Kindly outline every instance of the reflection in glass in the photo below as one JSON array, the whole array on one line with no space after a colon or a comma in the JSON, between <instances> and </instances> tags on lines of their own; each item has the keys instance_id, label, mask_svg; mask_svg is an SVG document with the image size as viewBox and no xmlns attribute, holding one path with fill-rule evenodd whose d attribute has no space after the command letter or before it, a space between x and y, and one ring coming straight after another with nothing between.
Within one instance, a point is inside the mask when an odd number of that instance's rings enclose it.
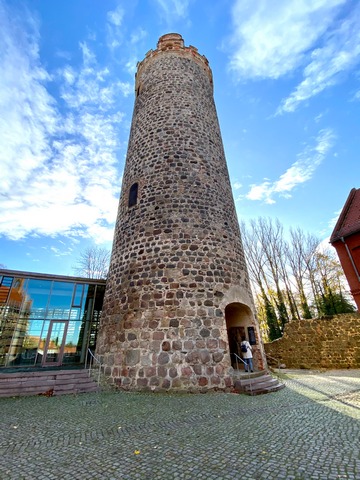
<instances>
[{"instance_id":1,"label":"reflection in glass","mask_svg":"<svg viewBox=\"0 0 360 480\"><path fill-rule=\"evenodd\" d=\"M4 305L6 305L8 297L13 281L13 277L1 276L0 277L0 307Z\"/></svg>"},{"instance_id":2,"label":"reflection in glass","mask_svg":"<svg viewBox=\"0 0 360 480\"><path fill-rule=\"evenodd\" d=\"M75 287L74 295L72 303L73 308L74 307L81 307L84 293L84 287L86 287L86 291L88 286L83 284L76 284ZM86 292L85 293L86 296Z\"/></svg>"},{"instance_id":3,"label":"reflection in glass","mask_svg":"<svg viewBox=\"0 0 360 480\"><path fill-rule=\"evenodd\" d=\"M35 360L36 364L43 364L46 346L46 344L49 332L50 326L50 322L41 321L41 322L38 321L37 323L40 328L40 322L41 324L41 329L39 328L39 330L39 334L37 338L38 346L36 353L36 357Z\"/></svg>"},{"instance_id":4,"label":"reflection in glass","mask_svg":"<svg viewBox=\"0 0 360 480\"><path fill-rule=\"evenodd\" d=\"M27 287L26 292L28 296L31 300L31 305L30 318L44 318L46 315L49 298L51 290L52 282L48 280L29 279Z\"/></svg>"},{"instance_id":5,"label":"reflection in glass","mask_svg":"<svg viewBox=\"0 0 360 480\"><path fill-rule=\"evenodd\" d=\"M6 277L0 275L0 366L15 366L48 365L85 363L88 348L94 349L99 325L104 293L105 285L85 284L56 280L13 277ZM1 292L4 293L2 301Z\"/></svg>"},{"instance_id":6,"label":"reflection in glass","mask_svg":"<svg viewBox=\"0 0 360 480\"><path fill-rule=\"evenodd\" d=\"M18 363L18 358L21 352L23 342L26 336L29 325L29 319L31 304L26 294L25 290L26 280L22 279L7 277L2 277L2 283L4 286L4 279L6 279L6 284L8 289L6 303L2 307L0 311L0 366L8 364L14 364Z\"/></svg>"},{"instance_id":7,"label":"reflection in glass","mask_svg":"<svg viewBox=\"0 0 360 480\"><path fill-rule=\"evenodd\" d=\"M53 365L57 365L61 363L63 353L64 349L64 343L66 335L67 325L68 322L60 321L51 321L48 335L47 335L45 347L43 364L46 365L52 364Z\"/></svg>"},{"instance_id":8,"label":"reflection in glass","mask_svg":"<svg viewBox=\"0 0 360 480\"><path fill-rule=\"evenodd\" d=\"M60 319L65 319L69 318L70 309L74 288L74 283L68 283L64 282L54 281L52 287L48 308L47 318Z\"/></svg>"}]
</instances>

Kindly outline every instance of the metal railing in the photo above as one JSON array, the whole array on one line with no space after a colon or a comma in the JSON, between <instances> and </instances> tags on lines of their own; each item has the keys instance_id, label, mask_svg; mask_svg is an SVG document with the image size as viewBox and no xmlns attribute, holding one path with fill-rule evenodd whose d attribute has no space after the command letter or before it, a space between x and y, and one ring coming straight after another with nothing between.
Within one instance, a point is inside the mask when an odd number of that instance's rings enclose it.
<instances>
[{"instance_id":1,"label":"metal railing","mask_svg":"<svg viewBox=\"0 0 360 480\"><path fill-rule=\"evenodd\" d=\"M280 374L280 364L281 364L279 359L271 356L266 353L265 354L266 358L272 359L276 363L277 363L278 374L279 372Z\"/></svg>"},{"instance_id":2,"label":"metal railing","mask_svg":"<svg viewBox=\"0 0 360 480\"><path fill-rule=\"evenodd\" d=\"M248 365L248 368L250 368L248 364L238 355L236 353L232 353L232 355L234 355L236 360L237 370L239 370L238 365L238 361L240 360L244 365L244 366ZM249 374L248 375L249 385L250 391L252 394L252 385L251 376L249 371L244 371Z\"/></svg>"},{"instance_id":3,"label":"metal railing","mask_svg":"<svg viewBox=\"0 0 360 480\"><path fill-rule=\"evenodd\" d=\"M98 372L97 383L98 387L100 384L101 366L102 364L100 360L94 355L90 349L88 349L88 354L90 355L89 366L89 378L91 375L91 371L94 367L94 365L95 361L98 365Z\"/></svg>"},{"instance_id":4,"label":"metal railing","mask_svg":"<svg viewBox=\"0 0 360 480\"><path fill-rule=\"evenodd\" d=\"M239 369L238 366L238 360L240 360L245 366L246 364L246 362L239 356L235 353L232 353L232 355L234 355L236 359L237 370Z\"/></svg>"}]
</instances>

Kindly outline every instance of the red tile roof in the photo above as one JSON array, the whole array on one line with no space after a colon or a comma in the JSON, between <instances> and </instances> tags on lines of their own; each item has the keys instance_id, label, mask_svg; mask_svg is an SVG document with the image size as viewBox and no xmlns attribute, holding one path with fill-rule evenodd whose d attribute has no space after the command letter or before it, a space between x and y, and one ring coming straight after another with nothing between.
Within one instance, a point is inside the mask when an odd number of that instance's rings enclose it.
<instances>
[{"instance_id":1,"label":"red tile roof","mask_svg":"<svg viewBox=\"0 0 360 480\"><path fill-rule=\"evenodd\" d=\"M360 189L353 188L350 193L339 217L332 234L330 238L330 243L333 243L343 237L347 237L355 233L360 232Z\"/></svg>"}]
</instances>

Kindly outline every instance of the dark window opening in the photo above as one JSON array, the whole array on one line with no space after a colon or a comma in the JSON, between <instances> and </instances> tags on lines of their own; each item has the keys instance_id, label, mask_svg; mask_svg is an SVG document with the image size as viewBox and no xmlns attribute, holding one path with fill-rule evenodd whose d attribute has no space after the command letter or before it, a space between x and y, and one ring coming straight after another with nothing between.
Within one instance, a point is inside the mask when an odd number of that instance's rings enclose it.
<instances>
[{"instance_id":1,"label":"dark window opening","mask_svg":"<svg viewBox=\"0 0 360 480\"><path fill-rule=\"evenodd\" d=\"M129 194L128 205L130 207L134 206L137 202L138 190L138 183L134 183L130 188Z\"/></svg>"},{"instance_id":2,"label":"dark window opening","mask_svg":"<svg viewBox=\"0 0 360 480\"><path fill-rule=\"evenodd\" d=\"M249 327L248 328L248 333L249 341L250 345L256 345L257 342L256 341L255 328L251 326Z\"/></svg>"}]
</instances>

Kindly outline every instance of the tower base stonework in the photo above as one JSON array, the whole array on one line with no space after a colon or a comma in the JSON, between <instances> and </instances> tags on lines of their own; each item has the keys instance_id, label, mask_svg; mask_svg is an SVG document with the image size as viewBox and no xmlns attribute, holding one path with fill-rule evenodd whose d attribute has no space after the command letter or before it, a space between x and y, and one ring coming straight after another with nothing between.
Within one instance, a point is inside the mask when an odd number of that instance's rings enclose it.
<instances>
[{"instance_id":1,"label":"tower base stonework","mask_svg":"<svg viewBox=\"0 0 360 480\"><path fill-rule=\"evenodd\" d=\"M212 74L207 59L193 47L185 47L182 36L168 33L160 38L156 50L148 52L144 60L138 64L135 86L136 97L111 260L97 345L97 354L101 360L104 372L118 388L133 390L185 390L189 391L228 390L232 385L233 369L242 364L238 362L240 338L244 335L253 343L255 367L264 368L265 358L254 308L237 219L213 96Z\"/></svg>"}]
</instances>

